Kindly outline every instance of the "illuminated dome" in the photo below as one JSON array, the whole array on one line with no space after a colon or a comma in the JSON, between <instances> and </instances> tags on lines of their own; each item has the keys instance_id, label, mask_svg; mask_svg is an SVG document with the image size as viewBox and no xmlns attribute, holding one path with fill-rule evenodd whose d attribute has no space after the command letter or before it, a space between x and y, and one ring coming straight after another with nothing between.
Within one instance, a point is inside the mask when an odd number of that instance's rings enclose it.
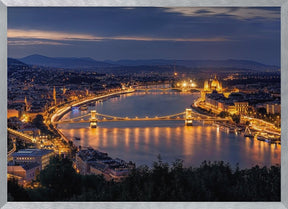
<instances>
[{"instance_id":1,"label":"illuminated dome","mask_svg":"<svg viewBox=\"0 0 288 209\"><path fill-rule=\"evenodd\" d=\"M214 88L216 89L219 88L220 85L218 79L217 81L216 75L215 77L211 83L211 88L215 89Z\"/></svg>"},{"instance_id":2,"label":"illuminated dome","mask_svg":"<svg viewBox=\"0 0 288 209\"><path fill-rule=\"evenodd\" d=\"M211 90L215 90L219 92L223 91L222 90L222 84L217 80L216 75L215 77L211 83Z\"/></svg>"}]
</instances>

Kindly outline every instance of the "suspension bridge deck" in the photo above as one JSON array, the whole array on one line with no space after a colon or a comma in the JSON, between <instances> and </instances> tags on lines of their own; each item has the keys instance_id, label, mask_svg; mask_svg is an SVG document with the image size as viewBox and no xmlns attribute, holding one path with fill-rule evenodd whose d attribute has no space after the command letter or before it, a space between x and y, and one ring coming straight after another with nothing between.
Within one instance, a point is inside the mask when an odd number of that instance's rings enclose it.
<instances>
[{"instance_id":1,"label":"suspension bridge deck","mask_svg":"<svg viewBox=\"0 0 288 209\"><path fill-rule=\"evenodd\" d=\"M134 117L136 118L131 118L125 117L127 118L117 117L105 118L97 119L97 122L116 122L135 121L183 121L188 120L184 117L176 117L174 116L170 117L164 116L166 117L149 117L142 118ZM81 120L70 119L72 120L66 120L54 122L54 124L64 124L83 123L89 123L92 121L90 120L79 119ZM197 117L193 117L189 119L195 121L228 121L228 119L218 118L205 118Z\"/></svg>"}]
</instances>

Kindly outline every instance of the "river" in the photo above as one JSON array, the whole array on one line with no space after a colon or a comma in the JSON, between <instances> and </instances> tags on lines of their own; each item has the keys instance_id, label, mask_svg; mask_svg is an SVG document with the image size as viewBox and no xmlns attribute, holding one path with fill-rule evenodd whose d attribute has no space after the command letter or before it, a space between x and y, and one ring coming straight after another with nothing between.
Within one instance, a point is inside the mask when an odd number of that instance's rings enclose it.
<instances>
[{"instance_id":1,"label":"river","mask_svg":"<svg viewBox=\"0 0 288 209\"><path fill-rule=\"evenodd\" d=\"M160 155L163 161L171 164L176 159L182 159L185 166L197 166L205 160L229 162L233 167L238 163L241 168L249 168L254 165L267 166L280 164L281 149L281 145L273 145L257 140L246 138L242 134L236 135L232 133L228 133L216 127L195 122L193 126L185 126L183 121L123 121L119 122L108 122L98 123L98 128L89 128L89 123L75 124L62 124L57 126L64 135L71 139L75 137L80 137L81 141L73 140L75 145L85 147L91 147L107 153L114 158L118 157L126 161L131 161L135 162L137 166L144 165L152 166L153 161L157 161L157 156ZM61 120L64 120L86 114L91 110L96 110L100 113L116 116L126 117L151 117L169 115L184 112L199 95L195 94L175 92L171 91L169 92L152 92L148 93L142 92L138 92L122 95L99 102L94 102L94 106L89 106L87 111L75 110L67 113Z\"/></svg>"}]
</instances>

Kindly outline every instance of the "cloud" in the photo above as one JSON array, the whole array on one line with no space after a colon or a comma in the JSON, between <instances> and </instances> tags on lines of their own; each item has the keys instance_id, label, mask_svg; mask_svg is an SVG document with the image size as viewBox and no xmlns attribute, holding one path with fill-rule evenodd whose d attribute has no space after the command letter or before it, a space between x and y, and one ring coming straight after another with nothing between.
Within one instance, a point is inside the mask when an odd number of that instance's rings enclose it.
<instances>
[{"instance_id":1,"label":"cloud","mask_svg":"<svg viewBox=\"0 0 288 209\"><path fill-rule=\"evenodd\" d=\"M8 30L7 34L8 38L12 38L31 39L37 39L56 40L60 41L71 40L94 40L101 39L101 37L91 36L93 35L81 34L77 34L58 32L51 31L31 30L12 29L8 29Z\"/></svg>"},{"instance_id":2,"label":"cloud","mask_svg":"<svg viewBox=\"0 0 288 209\"><path fill-rule=\"evenodd\" d=\"M118 37L112 37L107 39L118 40L126 40L143 41L167 41L184 42L217 42L228 41L229 39L221 37L203 38L164 38L146 37L131 37L127 36L121 37L122 36Z\"/></svg>"},{"instance_id":3,"label":"cloud","mask_svg":"<svg viewBox=\"0 0 288 209\"><path fill-rule=\"evenodd\" d=\"M70 44L58 42L50 41L33 40L8 40L8 45L26 46L31 45L70 45Z\"/></svg>"},{"instance_id":4,"label":"cloud","mask_svg":"<svg viewBox=\"0 0 288 209\"><path fill-rule=\"evenodd\" d=\"M229 39L224 37L196 38L167 38L157 37L135 36L98 36L87 34L70 33L50 31L32 30L8 29L8 38L12 39L22 39L18 44L24 45L26 44L23 39L28 39L59 41L93 41L114 40L137 41L162 41L183 42L217 42L230 41ZM39 41L39 44L46 44L50 43L56 45L61 45L61 43L55 42ZM13 41L9 41L11 45L18 43L14 41ZM34 40L34 44L37 44L37 41ZM27 41L28 46L29 41Z\"/></svg>"},{"instance_id":5,"label":"cloud","mask_svg":"<svg viewBox=\"0 0 288 209\"><path fill-rule=\"evenodd\" d=\"M229 16L236 19L243 20L247 20L256 18L260 18L264 20L280 20L280 9L279 11L275 10L270 10L259 8L206 8L192 8L194 7L189 8L176 7L172 8L164 8L164 11L170 13L178 13L182 15L183 16L202 17L221 16Z\"/></svg>"}]
</instances>

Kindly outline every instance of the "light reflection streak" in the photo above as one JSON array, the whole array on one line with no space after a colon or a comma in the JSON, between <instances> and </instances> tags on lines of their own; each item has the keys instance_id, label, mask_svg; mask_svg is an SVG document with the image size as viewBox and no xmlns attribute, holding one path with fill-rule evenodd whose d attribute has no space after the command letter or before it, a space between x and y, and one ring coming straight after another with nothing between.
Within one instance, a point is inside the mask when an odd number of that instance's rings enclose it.
<instances>
[{"instance_id":1,"label":"light reflection streak","mask_svg":"<svg viewBox=\"0 0 288 209\"><path fill-rule=\"evenodd\" d=\"M116 148L118 144L118 133L117 135L118 131L118 128L113 128L113 146Z\"/></svg>"},{"instance_id":2,"label":"light reflection streak","mask_svg":"<svg viewBox=\"0 0 288 209\"><path fill-rule=\"evenodd\" d=\"M108 129L107 128L103 128L102 131L102 141L101 139L102 143L102 145L105 149L107 147L108 143L107 133Z\"/></svg>"},{"instance_id":3,"label":"light reflection streak","mask_svg":"<svg viewBox=\"0 0 288 209\"><path fill-rule=\"evenodd\" d=\"M85 141L86 136L85 138L84 131L86 129L82 128L80 129L79 130L76 134L75 136L73 133L74 138L73 136L73 141L76 142L74 137L80 137L80 142L77 143L81 144L82 147L87 146L88 143L86 139Z\"/></svg>"},{"instance_id":4,"label":"light reflection streak","mask_svg":"<svg viewBox=\"0 0 288 209\"><path fill-rule=\"evenodd\" d=\"M165 129L166 137L166 142L170 148L171 142L171 128L170 127L166 127Z\"/></svg>"},{"instance_id":5,"label":"light reflection streak","mask_svg":"<svg viewBox=\"0 0 288 209\"><path fill-rule=\"evenodd\" d=\"M139 140L140 134L140 130L138 127L134 129L134 134L135 138L134 136L135 142L134 144L136 145L134 146L136 150L139 150Z\"/></svg>"},{"instance_id":6,"label":"light reflection streak","mask_svg":"<svg viewBox=\"0 0 288 209\"><path fill-rule=\"evenodd\" d=\"M144 132L145 144L144 148L146 152L148 151L149 147L148 145L149 143L150 132L150 128L146 128L148 127L144 128Z\"/></svg>"},{"instance_id":7,"label":"light reflection streak","mask_svg":"<svg viewBox=\"0 0 288 209\"><path fill-rule=\"evenodd\" d=\"M154 143L155 145L159 145L159 127L155 127L153 128L154 130L154 140L155 138Z\"/></svg>"},{"instance_id":8,"label":"light reflection streak","mask_svg":"<svg viewBox=\"0 0 288 209\"><path fill-rule=\"evenodd\" d=\"M129 148L129 141L130 137L129 139L130 128L125 128L125 147L128 148Z\"/></svg>"},{"instance_id":9,"label":"light reflection streak","mask_svg":"<svg viewBox=\"0 0 288 209\"><path fill-rule=\"evenodd\" d=\"M235 138L230 134L226 134L221 131L217 132L217 129L212 127L204 127L200 126L184 127L160 127L148 128L150 127L125 128L123 132L118 130L120 128L107 128L99 127L95 129L90 128L70 129L61 130L69 136L73 137L79 135L82 141L74 141L76 144L80 142L82 147L91 146L98 149L113 147L116 152L121 152L121 147L118 140L124 139L125 151L130 150L134 154L140 151L149 152L154 149L161 150L166 150L172 153L174 152L182 155L184 160L189 162L198 158L203 159L199 156L209 156L214 158L208 160L222 159L227 161L234 156L242 160L240 164L247 163L259 164L263 165L273 163L271 164L280 163L281 145L273 145L253 139L245 138L240 135ZM109 138L113 139L109 145ZM233 141L237 142L238 149ZM227 152L232 154L227 155ZM163 133L164 138L161 137ZM154 138L156 140L150 140ZM151 159L152 161L156 159Z\"/></svg>"},{"instance_id":10,"label":"light reflection streak","mask_svg":"<svg viewBox=\"0 0 288 209\"><path fill-rule=\"evenodd\" d=\"M176 131L176 136L178 136L174 139L177 141L181 140L180 139L181 132L181 128L179 127L177 127L175 131Z\"/></svg>"},{"instance_id":11,"label":"light reflection streak","mask_svg":"<svg viewBox=\"0 0 288 209\"><path fill-rule=\"evenodd\" d=\"M216 149L215 151L218 152L220 152L221 144L220 133L221 135L219 128L220 130L219 125L216 129L216 140L215 138L216 144L215 142L216 146L215 145Z\"/></svg>"},{"instance_id":12,"label":"light reflection streak","mask_svg":"<svg viewBox=\"0 0 288 209\"><path fill-rule=\"evenodd\" d=\"M184 154L184 155L189 156L193 154L192 150L193 148L191 141L192 140L194 140L190 134L188 134L186 133L193 130L191 128L190 130L188 129L192 127L185 127L181 133L182 133L180 139L182 138L184 142L182 147Z\"/></svg>"}]
</instances>

